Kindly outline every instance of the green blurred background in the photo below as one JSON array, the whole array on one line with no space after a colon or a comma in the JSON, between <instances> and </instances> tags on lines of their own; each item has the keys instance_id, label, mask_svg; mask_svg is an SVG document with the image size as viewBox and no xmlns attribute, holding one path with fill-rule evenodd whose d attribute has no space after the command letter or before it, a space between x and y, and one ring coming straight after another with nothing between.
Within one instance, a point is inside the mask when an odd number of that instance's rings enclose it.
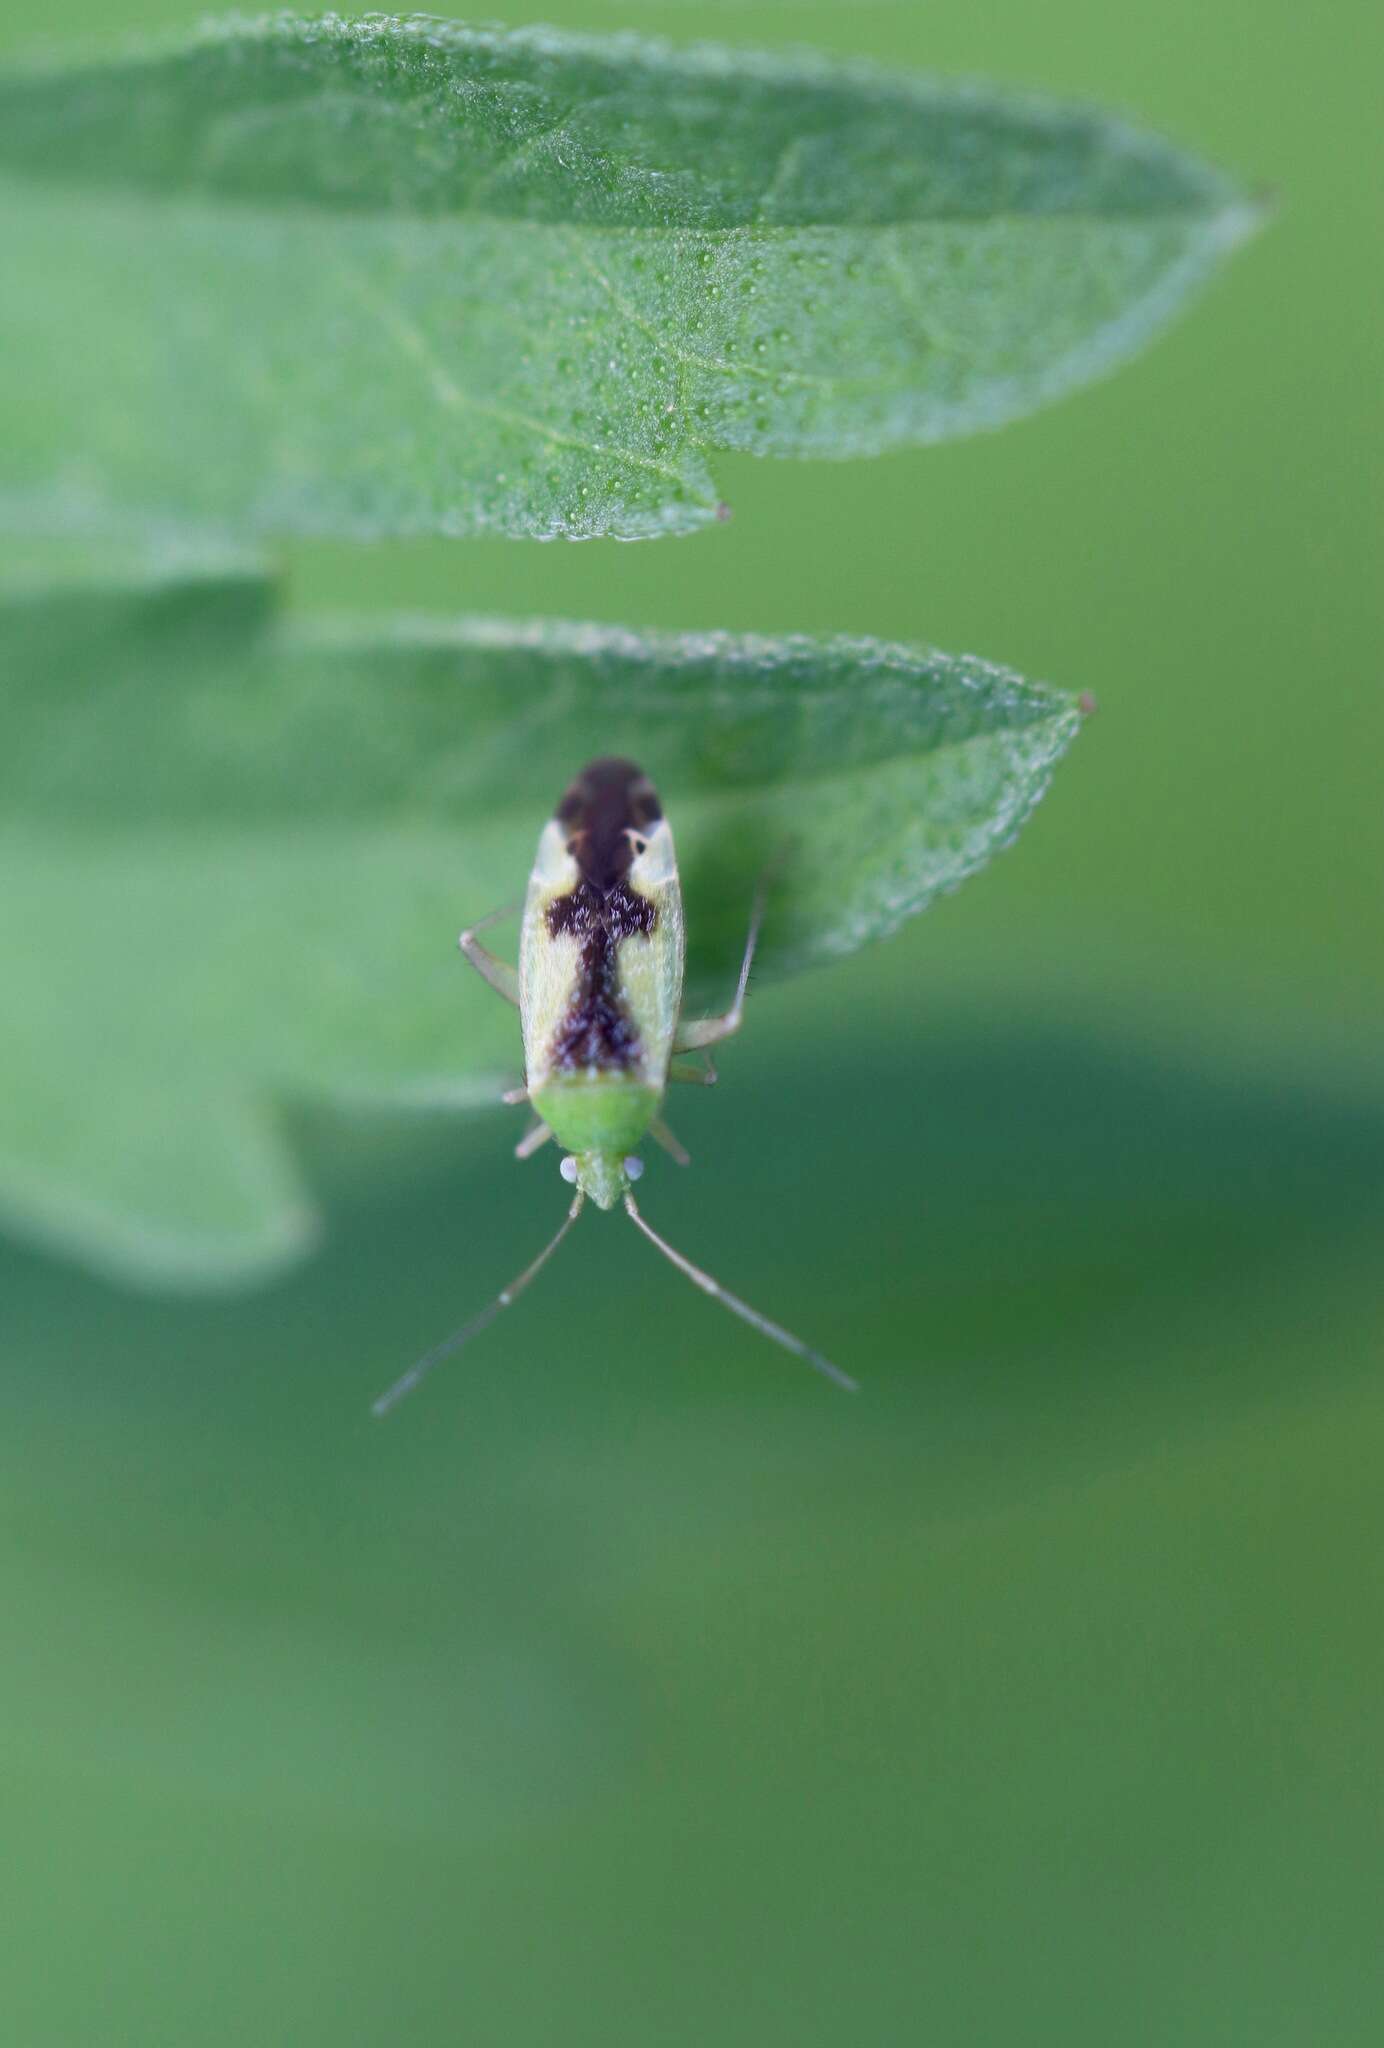
<instances>
[{"instance_id":1,"label":"green blurred background","mask_svg":"<svg viewBox=\"0 0 1384 2048\"><path fill-rule=\"evenodd\" d=\"M325 1252L270 1291L235 1299L141 1299L16 1246L0 1247L5 1376L0 1574L0 2038L21 2048L430 2043L979 2043L1372 2044L1380 2038L1384 1201L1380 514L1378 11L1355 0L1318 14L1281 0L1172 0L1155 17L1082 0L791 5L545 4L548 20L816 45L1096 98L1278 191L1279 218L1169 337L1119 377L999 436L864 465L722 464L731 526L661 546L476 544L294 550L295 602L551 613L673 627L845 629L972 649L1099 698L1101 708L1016 851L885 948L760 997L714 1093L677 1104L695 1171L651 1166L648 1208L675 1241L861 1374L851 1402L724 1320L614 1226L595 1227L514 1316L384 1430L365 1411L382 1382L515 1269L551 1217L547 1168L513 1166L502 1112L413 1142L318 1116L297 1130L333 1224ZM199 9L122 0L40 18L3 3L0 46L190 20Z\"/></svg>"}]
</instances>

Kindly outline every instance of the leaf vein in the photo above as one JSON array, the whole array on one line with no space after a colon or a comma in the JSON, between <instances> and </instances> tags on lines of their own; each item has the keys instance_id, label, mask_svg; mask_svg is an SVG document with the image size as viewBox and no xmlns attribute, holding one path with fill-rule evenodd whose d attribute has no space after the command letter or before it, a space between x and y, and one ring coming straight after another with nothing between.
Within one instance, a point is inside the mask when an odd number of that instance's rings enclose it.
<instances>
[{"instance_id":1,"label":"leaf vein","mask_svg":"<svg viewBox=\"0 0 1384 2048\"><path fill-rule=\"evenodd\" d=\"M620 443L596 444L555 427L537 417L470 393L457 384L415 323L407 318L400 308L378 294L355 268L343 265L340 274L349 289L422 369L439 401L457 411L470 410L530 432L552 446L623 463L656 476L666 483L686 487L687 479L675 469Z\"/></svg>"}]
</instances>

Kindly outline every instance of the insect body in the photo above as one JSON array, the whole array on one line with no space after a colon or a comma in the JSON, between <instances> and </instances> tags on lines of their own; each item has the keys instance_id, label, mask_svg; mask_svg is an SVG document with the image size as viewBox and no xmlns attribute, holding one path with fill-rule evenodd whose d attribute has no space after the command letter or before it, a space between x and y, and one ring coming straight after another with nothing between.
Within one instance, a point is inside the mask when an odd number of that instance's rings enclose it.
<instances>
[{"instance_id":1,"label":"insect body","mask_svg":"<svg viewBox=\"0 0 1384 2048\"><path fill-rule=\"evenodd\" d=\"M856 1383L820 1354L734 1296L665 1242L644 1219L631 1192L644 1167L633 1149L649 1134L684 1164L687 1157L660 1118L663 1095L669 1081L713 1082L714 1069L678 1064L678 1056L707 1049L738 1030L762 912L762 890L756 900L734 1000L724 1015L692 1022L680 1019L685 948L682 902L672 835L652 783L632 761L605 758L588 764L570 787L541 835L524 905L518 972L480 945L477 933L506 912L461 935L462 952L498 993L521 1010L527 1086L505 1100L529 1102L538 1119L515 1151L525 1158L553 1137L564 1150L561 1173L576 1189L565 1220L543 1251L487 1308L428 1353L374 1404L377 1416L386 1413L433 1368L507 1308L556 1250L589 1199L604 1210L622 1205L641 1233L706 1293L839 1384L852 1389Z\"/></svg>"},{"instance_id":2,"label":"insect body","mask_svg":"<svg viewBox=\"0 0 1384 2048\"><path fill-rule=\"evenodd\" d=\"M579 1191L609 1210L628 1189L624 1163L654 1123L666 1087L682 993L684 942L681 896L672 836L651 783L629 762L606 760L592 763L573 784L541 836L525 905L520 949L519 990L529 1100L542 1123L576 1161L571 1173Z\"/></svg>"}]
</instances>

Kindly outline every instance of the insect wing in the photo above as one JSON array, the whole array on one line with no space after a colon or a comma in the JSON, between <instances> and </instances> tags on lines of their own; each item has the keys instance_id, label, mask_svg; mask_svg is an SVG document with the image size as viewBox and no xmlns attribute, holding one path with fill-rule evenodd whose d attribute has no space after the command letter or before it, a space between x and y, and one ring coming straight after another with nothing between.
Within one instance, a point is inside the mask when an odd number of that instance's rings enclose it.
<instances>
[{"instance_id":1,"label":"insect wing","mask_svg":"<svg viewBox=\"0 0 1384 2048\"><path fill-rule=\"evenodd\" d=\"M575 778L540 838L526 900L520 946L520 998L529 1091L535 1100L549 1083L617 1079L662 1094L681 1002L684 950L681 896L672 834L651 781L634 762L613 757L590 762Z\"/></svg>"},{"instance_id":2,"label":"insect wing","mask_svg":"<svg viewBox=\"0 0 1384 2048\"><path fill-rule=\"evenodd\" d=\"M631 889L651 904L653 911L649 930L633 932L619 945L617 984L620 1003L639 1036L641 1079L661 1091L664 1086L681 1004L684 965L685 939L680 883L671 830L665 818L658 821L631 865L628 878Z\"/></svg>"},{"instance_id":3,"label":"insect wing","mask_svg":"<svg viewBox=\"0 0 1384 2048\"><path fill-rule=\"evenodd\" d=\"M567 846L565 833L555 818L542 831L528 886L522 919L519 952L520 1008L527 1080L531 1093L542 1086L548 1075L562 1020L569 1013L577 992L580 967L579 951L573 940L551 935L549 913L551 906L571 894L580 881L577 864Z\"/></svg>"}]
</instances>

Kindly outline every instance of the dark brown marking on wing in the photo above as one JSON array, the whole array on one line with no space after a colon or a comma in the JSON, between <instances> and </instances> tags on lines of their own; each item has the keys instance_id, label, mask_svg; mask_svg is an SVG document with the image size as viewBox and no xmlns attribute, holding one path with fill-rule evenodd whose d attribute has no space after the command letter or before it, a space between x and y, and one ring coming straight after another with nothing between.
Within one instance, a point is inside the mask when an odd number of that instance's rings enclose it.
<instances>
[{"instance_id":1,"label":"dark brown marking on wing","mask_svg":"<svg viewBox=\"0 0 1384 2048\"><path fill-rule=\"evenodd\" d=\"M553 1066L570 1070L579 1067L626 1069L637 1063L641 1050L637 1031L619 999L617 984L618 945L628 936L652 933L657 924L657 906L625 880L647 833L662 816L656 790L640 769L630 761L611 757L589 763L566 792L556 814L581 877L574 888L548 905L547 924L550 937L573 936L580 946L579 974L573 999L550 1048Z\"/></svg>"},{"instance_id":2,"label":"dark brown marking on wing","mask_svg":"<svg viewBox=\"0 0 1384 2048\"><path fill-rule=\"evenodd\" d=\"M639 1035L619 999L617 984L618 947L622 940L636 933L649 934L657 927L657 908L650 899L621 882L603 899L584 881L575 890L551 903L546 914L550 936L572 935L580 946L579 975L572 1002L558 1029L551 1052L552 1064L563 1069L584 1066L628 1069L640 1055Z\"/></svg>"},{"instance_id":3,"label":"dark brown marking on wing","mask_svg":"<svg viewBox=\"0 0 1384 2048\"><path fill-rule=\"evenodd\" d=\"M584 882L605 896L628 872L639 843L663 814L653 783L633 761L617 758L603 758L589 763L573 781L557 808L556 816L565 833L568 848L577 863Z\"/></svg>"}]
</instances>

